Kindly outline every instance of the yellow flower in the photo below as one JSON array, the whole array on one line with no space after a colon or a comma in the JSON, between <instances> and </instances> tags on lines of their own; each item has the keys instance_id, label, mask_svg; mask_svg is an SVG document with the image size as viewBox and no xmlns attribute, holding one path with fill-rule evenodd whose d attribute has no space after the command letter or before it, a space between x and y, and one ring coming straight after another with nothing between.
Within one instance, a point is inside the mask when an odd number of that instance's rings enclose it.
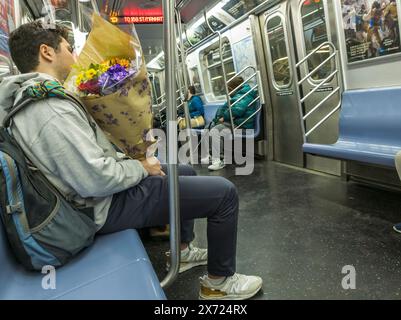
<instances>
[{"instance_id":1,"label":"yellow flower","mask_svg":"<svg viewBox=\"0 0 401 320\"><path fill-rule=\"evenodd\" d=\"M128 68L130 64L129 60L125 59L117 59L118 63L122 66L126 68Z\"/></svg>"},{"instance_id":2,"label":"yellow flower","mask_svg":"<svg viewBox=\"0 0 401 320\"><path fill-rule=\"evenodd\" d=\"M104 65L108 65L106 66L110 67L116 64L119 64L125 68L128 68L130 65L130 61L127 59L121 58L112 58L101 64ZM103 72L107 71L107 68L105 71L101 71Z\"/></svg>"},{"instance_id":3,"label":"yellow flower","mask_svg":"<svg viewBox=\"0 0 401 320\"><path fill-rule=\"evenodd\" d=\"M87 79L88 80L92 80L97 74L97 72L93 69L88 69L90 70L86 71L85 76Z\"/></svg>"},{"instance_id":4,"label":"yellow flower","mask_svg":"<svg viewBox=\"0 0 401 320\"><path fill-rule=\"evenodd\" d=\"M76 79L76 85L79 86L83 80L84 78L84 76L82 72L80 73L79 73Z\"/></svg>"},{"instance_id":5,"label":"yellow flower","mask_svg":"<svg viewBox=\"0 0 401 320\"><path fill-rule=\"evenodd\" d=\"M106 61L106 63L102 63L99 68L100 72L102 73L106 72L109 68L109 65L107 63Z\"/></svg>"}]
</instances>

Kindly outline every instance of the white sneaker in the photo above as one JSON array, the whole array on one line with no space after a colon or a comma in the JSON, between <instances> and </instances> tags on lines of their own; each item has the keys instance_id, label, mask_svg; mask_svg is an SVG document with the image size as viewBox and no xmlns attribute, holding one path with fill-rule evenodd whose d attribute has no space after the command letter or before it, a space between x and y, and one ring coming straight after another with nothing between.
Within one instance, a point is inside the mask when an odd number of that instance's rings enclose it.
<instances>
[{"instance_id":1,"label":"white sneaker","mask_svg":"<svg viewBox=\"0 0 401 320\"><path fill-rule=\"evenodd\" d=\"M211 165L207 168L212 171L216 171L221 169L225 167L225 163L221 160L220 159L218 160L213 160Z\"/></svg>"},{"instance_id":2,"label":"white sneaker","mask_svg":"<svg viewBox=\"0 0 401 320\"><path fill-rule=\"evenodd\" d=\"M199 299L204 300L243 300L248 299L255 295L262 287L263 281L260 277L256 276L248 276L236 273L232 276L227 278L220 284L216 285L211 283L211 281L207 275L200 278L200 284Z\"/></svg>"},{"instance_id":3,"label":"white sneaker","mask_svg":"<svg viewBox=\"0 0 401 320\"><path fill-rule=\"evenodd\" d=\"M201 164L209 164L210 162L210 158L211 158L209 154L208 156L207 156L203 158L201 158Z\"/></svg>"},{"instance_id":4,"label":"white sneaker","mask_svg":"<svg viewBox=\"0 0 401 320\"><path fill-rule=\"evenodd\" d=\"M185 272L186 271L196 266L207 265L208 253L207 249L203 249L195 247L191 244L189 244L188 248L184 250L181 250L181 260L179 269L179 273ZM167 264L167 271L168 271L170 267L170 263L168 259ZM166 252L166 256L168 257L170 256L170 252Z\"/></svg>"}]
</instances>

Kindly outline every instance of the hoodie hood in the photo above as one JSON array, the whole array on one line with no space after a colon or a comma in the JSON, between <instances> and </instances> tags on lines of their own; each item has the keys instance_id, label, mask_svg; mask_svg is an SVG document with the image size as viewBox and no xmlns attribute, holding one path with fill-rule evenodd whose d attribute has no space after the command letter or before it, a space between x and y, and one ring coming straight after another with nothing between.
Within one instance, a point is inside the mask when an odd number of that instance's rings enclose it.
<instances>
[{"instance_id":1,"label":"hoodie hood","mask_svg":"<svg viewBox=\"0 0 401 320\"><path fill-rule=\"evenodd\" d=\"M0 119L2 120L5 114L9 112L21 99L23 95L27 88L33 85L38 82L41 82L45 80L57 80L49 75L41 73L29 73L27 74L23 74L7 77L6 76L0 84Z\"/></svg>"}]
</instances>

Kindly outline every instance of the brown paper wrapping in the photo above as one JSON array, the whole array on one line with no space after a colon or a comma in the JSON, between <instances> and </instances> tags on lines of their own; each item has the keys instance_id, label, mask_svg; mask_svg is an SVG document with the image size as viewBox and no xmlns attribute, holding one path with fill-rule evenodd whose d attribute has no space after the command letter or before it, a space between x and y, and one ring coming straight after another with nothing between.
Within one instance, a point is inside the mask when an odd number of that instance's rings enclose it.
<instances>
[{"instance_id":1,"label":"brown paper wrapping","mask_svg":"<svg viewBox=\"0 0 401 320\"><path fill-rule=\"evenodd\" d=\"M80 97L90 114L109 138L109 140L130 157L141 160L146 157L146 149L154 142L146 140L146 136L152 127L153 122L151 96L151 85L147 75L146 66L144 60L140 58L139 70L135 77L127 80L125 85L118 92L104 96L94 96ZM142 55L139 40L106 21L98 15L93 15L93 26L86 43L79 56L76 65L87 69L91 63L101 63L112 58L123 58L132 60L136 59L138 54ZM75 79L79 71L75 67L68 77L65 83L66 88L76 93Z\"/></svg>"}]
</instances>

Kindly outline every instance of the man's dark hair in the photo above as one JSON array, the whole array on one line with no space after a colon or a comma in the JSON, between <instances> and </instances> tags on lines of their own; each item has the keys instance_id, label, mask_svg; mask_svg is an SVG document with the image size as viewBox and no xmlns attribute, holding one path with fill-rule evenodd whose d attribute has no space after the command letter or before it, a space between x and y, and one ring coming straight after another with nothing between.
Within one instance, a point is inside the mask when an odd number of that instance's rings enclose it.
<instances>
[{"instance_id":1,"label":"man's dark hair","mask_svg":"<svg viewBox=\"0 0 401 320\"><path fill-rule=\"evenodd\" d=\"M62 38L68 40L69 30L63 26L57 25L53 28L46 26L45 27L41 21L35 21L22 25L11 33L8 41L11 57L17 67L21 73L25 73L32 72L39 64L39 56L40 46L43 44L50 46L57 52L62 41Z\"/></svg>"},{"instance_id":2,"label":"man's dark hair","mask_svg":"<svg viewBox=\"0 0 401 320\"><path fill-rule=\"evenodd\" d=\"M235 89L241 85L242 83L243 85L244 79L240 76L236 76L228 82L228 87L229 91L231 91Z\"/></svg>"},{"instance_id":3,"label":"man's dark hair","mask_svg":"<svg viewBox=\"0 0 401 320\"><path fill-rule=\"evenodd\" d=\"M193 95L197 94L196 93L196 91L195 86L192 85L188 87L189 92Z\"/></svg>"}]
</instances>

